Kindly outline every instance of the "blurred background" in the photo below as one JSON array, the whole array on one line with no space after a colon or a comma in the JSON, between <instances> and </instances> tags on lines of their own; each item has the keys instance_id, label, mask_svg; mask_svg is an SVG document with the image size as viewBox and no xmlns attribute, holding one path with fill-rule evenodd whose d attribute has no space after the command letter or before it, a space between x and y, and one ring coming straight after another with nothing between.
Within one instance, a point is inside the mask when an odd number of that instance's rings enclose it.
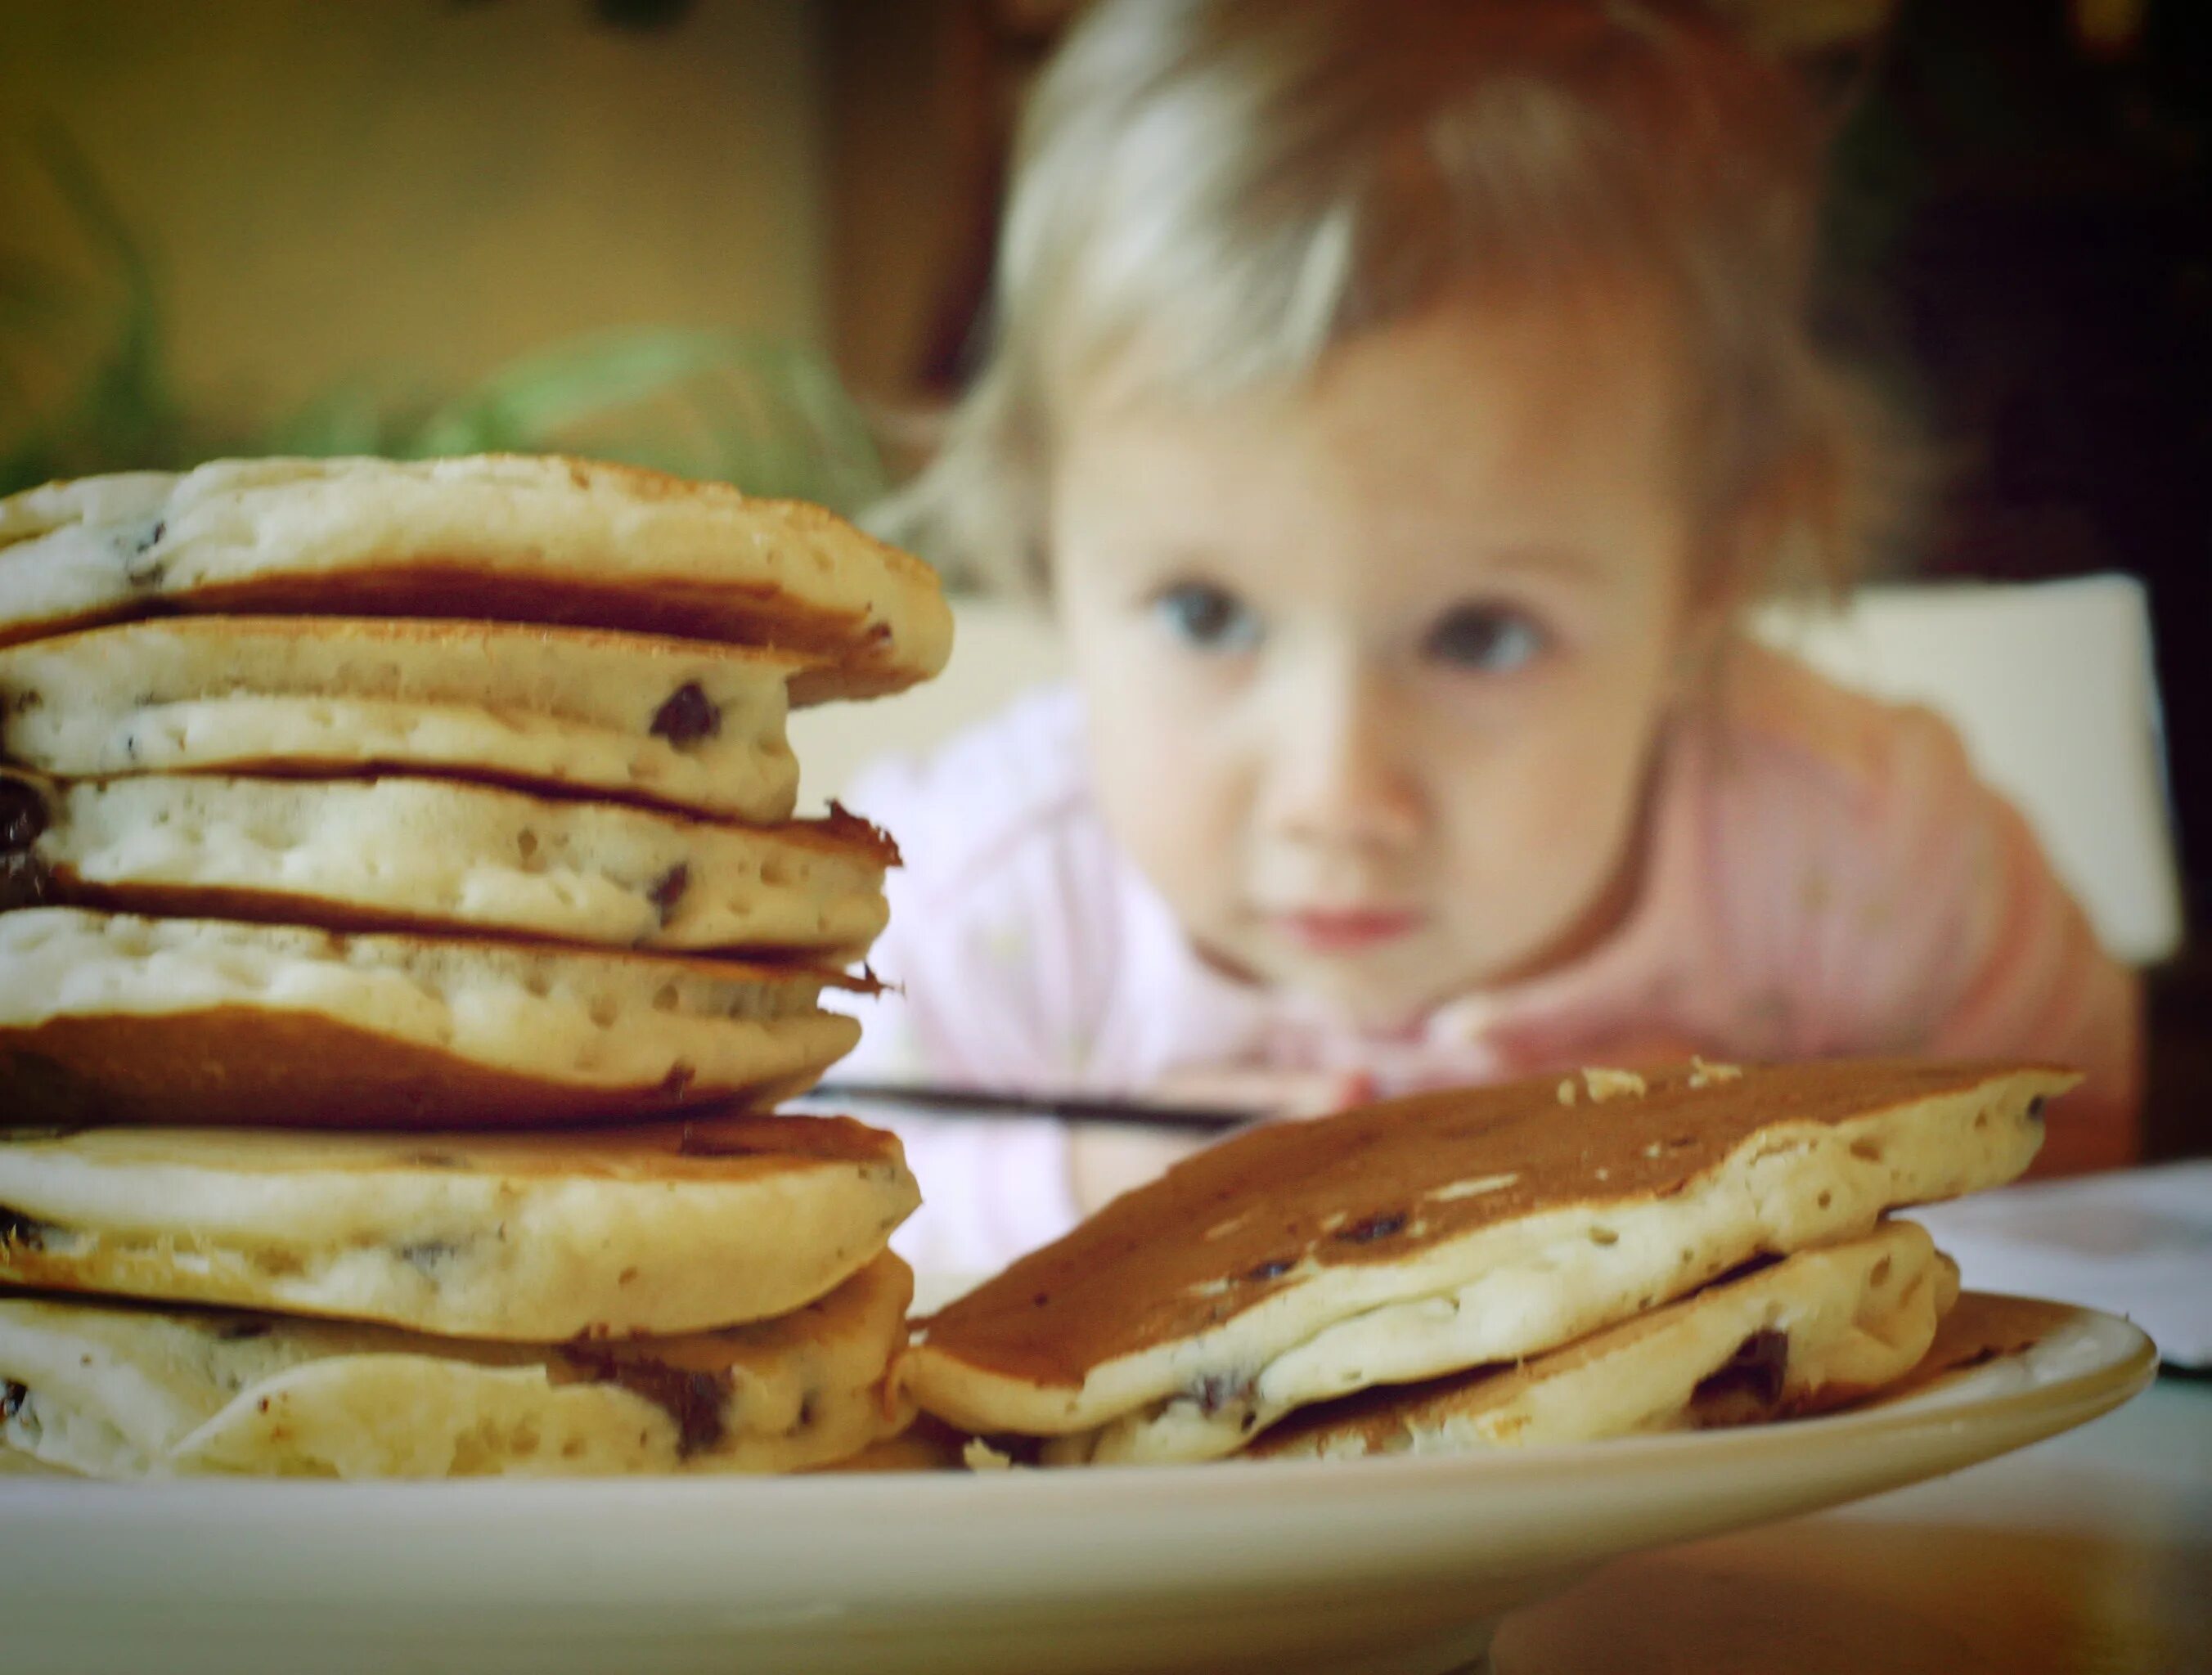
<instances>
[{"instance_id":1,"label":"blurred background","mask_svg":"<svg viewBox=\"0 0 2212 1675\"><path fill-rule=\"evenodd\" d=\"M1080 4L1075 0L0 0L0 493L58 476L260 452L431 453L560 446L859 509L909 464L977 345L1006 143L1024 84ZM2154 975L2152 1140L2156 1151L2212 1149L2212 991L2204 949L2212 881L2212 6L2201 0L1711 0L1814 80L1836 122L1826 288L1829 328L1881 371L1923 434L1940 493L1886 567L1896 578L2022 581L2122 571L2147 586L2189 932Z\"/></svg>"}]
</instances>

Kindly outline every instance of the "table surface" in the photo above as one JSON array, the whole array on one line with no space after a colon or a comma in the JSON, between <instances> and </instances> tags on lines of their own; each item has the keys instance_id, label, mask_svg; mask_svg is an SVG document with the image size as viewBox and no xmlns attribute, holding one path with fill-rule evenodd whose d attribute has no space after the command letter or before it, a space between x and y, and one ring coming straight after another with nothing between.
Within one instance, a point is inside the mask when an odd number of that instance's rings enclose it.
<instances>
[{"instance_id":1,"label":"table surface","mask_svg":"<svg viewBox=\"0 0 2212 1675\"><path fill-rule=\"evenodd\" d=\"M2167 1375L2124 1408L2075 1432L1942 1479L1814 1517L1632 1557L1506 1621L1492 1651L1495 1675L1827 1675L1873 1671L1894 1675L2169 1675L2212 1671L2212 1381Z\"/></svg>"}]
</instances>

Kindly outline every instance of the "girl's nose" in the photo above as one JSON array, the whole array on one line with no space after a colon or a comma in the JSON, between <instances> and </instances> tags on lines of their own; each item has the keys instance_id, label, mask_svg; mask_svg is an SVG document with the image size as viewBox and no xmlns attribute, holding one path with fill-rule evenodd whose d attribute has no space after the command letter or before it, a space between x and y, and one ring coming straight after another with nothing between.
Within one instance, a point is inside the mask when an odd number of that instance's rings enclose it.
<instances>
[{"instance_id":1,"label":"girl's nose","mask_svg":"<svg viewBox=\"0 0 2212 1675\"><path fill-rule=\"evenodd\" d=\"M1417 766L1410 758L1413 730L1398 710L1387 681L1355 665L1334 670L1308 669L1297 676L1297 692L1277 711L1280 720L1273 742L1272 822L1283 836L1315 847L1394 850L1412 846L1421 830L1423 804Z\"/></svg>"}]
</instances>

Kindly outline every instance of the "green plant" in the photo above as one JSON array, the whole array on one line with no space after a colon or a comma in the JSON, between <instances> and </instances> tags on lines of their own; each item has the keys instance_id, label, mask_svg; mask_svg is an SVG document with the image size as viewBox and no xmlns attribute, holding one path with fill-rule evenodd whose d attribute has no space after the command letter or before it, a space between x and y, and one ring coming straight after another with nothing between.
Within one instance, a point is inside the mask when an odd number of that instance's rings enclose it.
<instances>
[{"instance_id":1,"label":"green plant","mask_svg":"<svg viewBox=\"0 0 2212 1675\"><path fill-rule=\"evenodd\" d=\"M113 272L122 301L102 347L73 395L0 439L0 495L57 477L127 469L179 469L221 453L373 454L410 458L495 451L570 451L735 484L750 493L800 497L849 513L884 491L887 477L867 422L823 355L802 344L744 334L662 325L620 327L549 346L509 362L459 395L393 401L357 381L341 384L296 411L252 431L234 434L194 416L174 390L155 268L81 150L50 124L33 133L35 154L99 259ZM33 258L0 257L0 398L21 406L27 361L67 320L82 292Z\"/></svg>"},{"instance_id":2,"label":"green plant","mask_svg":"<svg viewBox=\"0 0 2212 1675\"><path fill-rule=\"evenodd\" d=\"M884 468L865 419L820 355L794 343L736 334L665 327L641 327L606 331L551 347L510 362L462 396L442 404L391 441L390 452L410 457L506 450L564 448L738 484L751 493L793 496L850 511L884 491Z\"/></svg>"}]
</instances>

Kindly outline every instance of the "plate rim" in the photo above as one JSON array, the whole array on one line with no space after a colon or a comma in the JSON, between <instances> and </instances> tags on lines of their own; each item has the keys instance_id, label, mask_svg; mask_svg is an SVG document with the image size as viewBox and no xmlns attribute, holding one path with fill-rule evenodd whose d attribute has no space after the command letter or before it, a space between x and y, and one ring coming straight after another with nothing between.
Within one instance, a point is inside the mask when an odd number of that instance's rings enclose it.
<instances>
[{"instance_id":1,"label":"plate rim","mask_svg":"<svg viewBox=\"0 0 2212 1675\"><path fill-rule=\"evenodd\" d=\"M1158 1466L1093 1470L848 1473L813 1478L720 1476L356 1482L197 1478L117 1484L33 1477L0 1483L0 1505L40 1536L0 1576L0 1617L19 1632L25 1674L167 1660L188 1675L308 1666L302 1648L341 1647L356 1675L404 1666L601 1675L760 1666L846 1675L878 1671L1121 1669L1079 1649L1143 1622L1184 1652L1194 1646L1304 1668L1324 1643L1332 1670L1462 1667L1504 1614L1626 1554L1825 1511L1957 1471L2094 1419L2140 1392L2155 1373L2155 1349L2131 1321L2064 1304L2059 1325L2036 1344L1874 1407L1778 1423L1477 1454L1248 1462L1242 1472Z\"/></svg>"}]
</instances>

